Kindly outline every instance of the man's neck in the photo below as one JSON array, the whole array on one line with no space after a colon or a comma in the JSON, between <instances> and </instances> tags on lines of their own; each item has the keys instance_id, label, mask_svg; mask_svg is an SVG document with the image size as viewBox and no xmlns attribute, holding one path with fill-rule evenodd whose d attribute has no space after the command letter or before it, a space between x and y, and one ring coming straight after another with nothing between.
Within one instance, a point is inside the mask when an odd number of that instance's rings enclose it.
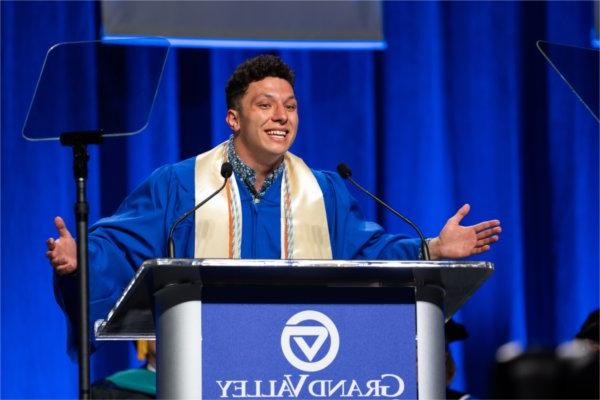
<instances>
[{"instance_id":1,"label":"man's neck","mask_svg":"<svg viewBox=\"0 0 600 400\"><path fill-rule=\"evenodd\" d=\"M258 163L253 165L248 163L242 159L248 165L255 171L255 184L254 184L256 191L260 191L263 185L266 178L271 172L275 170L280 163L283 158L282 156L280 159L271 164L262 164Z\"/></svg>"},{"instance_id":2,"label":"man's neck","mask_svg":"<svg viewBox=\"0 0 600 400\"><path fill-rule=\"evenodd\" d=\"M261 160L249 155L239 151L236 145L236 139L233 140L234 149L238 158L255 172L255 181L254 185L256 190L259 191L262 187L267 176L279 166L283 159L283 155L269 160Z\"/></svg>"}]
</instances>

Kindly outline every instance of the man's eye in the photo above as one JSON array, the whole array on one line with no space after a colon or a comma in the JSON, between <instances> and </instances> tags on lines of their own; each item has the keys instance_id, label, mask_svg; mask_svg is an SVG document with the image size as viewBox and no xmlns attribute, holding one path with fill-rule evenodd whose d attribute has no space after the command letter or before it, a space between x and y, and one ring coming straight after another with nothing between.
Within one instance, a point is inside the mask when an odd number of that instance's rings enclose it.
<instances>
[{"instance_id":1,"label":"man's eye","mask_svg":"<svg viewBox=\"0 0 600 400\"><path fill-rule=\"evenodd\" d=\"M290 111L293 111L297 109L297 105L293 104L291 104L286 106L286 109Z\"/></svg>"},{"instance_id":2,"label":"man's eye","mask_svg":"<svg viewBox=\"0 0 600 400\"><path fill-rule=\"evenodd\" d=\"M266 103L262 103L258 105L260 107L258 108L264 109L268 109L270 106L271 105Z\"/></svg>"}]
</instances>

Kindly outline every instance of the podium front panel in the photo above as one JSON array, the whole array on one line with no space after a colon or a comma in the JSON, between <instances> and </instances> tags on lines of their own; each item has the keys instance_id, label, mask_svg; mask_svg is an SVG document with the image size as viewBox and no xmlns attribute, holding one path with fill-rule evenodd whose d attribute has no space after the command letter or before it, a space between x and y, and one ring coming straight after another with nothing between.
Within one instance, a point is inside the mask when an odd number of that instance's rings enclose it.
<instances>
[{"instance_id":1,"label":"podium front panel","mask_svg":"<svg viewBox=\"0 0 600 400\"><path fill-rule=\"evenodd\" d=\"M243 302L221 301L210 297L202 301L202 398L298 398L307 399L398 398L417 398L414 290L408 288L391 292L337 288L333 290L304 292L288 287L286 303L272 303L258 291L255 297L247 292L242 295Z\"/></svg>"}]
</instances>

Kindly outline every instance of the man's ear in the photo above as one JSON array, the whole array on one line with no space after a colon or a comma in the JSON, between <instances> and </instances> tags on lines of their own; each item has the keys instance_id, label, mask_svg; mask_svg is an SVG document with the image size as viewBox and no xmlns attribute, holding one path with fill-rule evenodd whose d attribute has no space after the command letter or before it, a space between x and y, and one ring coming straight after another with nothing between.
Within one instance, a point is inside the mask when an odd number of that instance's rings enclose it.
<instances>
[{"instance_id":1,"label":"man's ear","mask_svg":"<svg viewBox=\"0 0 600 400\"><path fill-rule=\"evenodd\" d=\"M227 111L226 118L226 122L229 127L234 133L238 132L240 128L239 123L239 114L237 110L233 109L228 109Z\"/></svg>"}]
</instances>

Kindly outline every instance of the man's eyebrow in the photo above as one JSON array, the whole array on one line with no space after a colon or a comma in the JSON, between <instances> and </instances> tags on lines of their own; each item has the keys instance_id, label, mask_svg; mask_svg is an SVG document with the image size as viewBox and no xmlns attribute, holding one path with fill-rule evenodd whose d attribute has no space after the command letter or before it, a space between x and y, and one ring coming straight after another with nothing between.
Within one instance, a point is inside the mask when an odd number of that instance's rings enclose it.
<instances>
[{"instance_id":1,"label":"man's eyebrow","mask_svg":"<svg viewBox=\"0 0 600 400\"><path fill-rule=\"evenodd\" d=\"M266 97L270 99L275 99L275 96L271 94L267 93L258 93L255 98L258 98L262 96ZM294 93L287 98L283 101L295 100L296 99Z\"/></svg>"}]
</instances>

